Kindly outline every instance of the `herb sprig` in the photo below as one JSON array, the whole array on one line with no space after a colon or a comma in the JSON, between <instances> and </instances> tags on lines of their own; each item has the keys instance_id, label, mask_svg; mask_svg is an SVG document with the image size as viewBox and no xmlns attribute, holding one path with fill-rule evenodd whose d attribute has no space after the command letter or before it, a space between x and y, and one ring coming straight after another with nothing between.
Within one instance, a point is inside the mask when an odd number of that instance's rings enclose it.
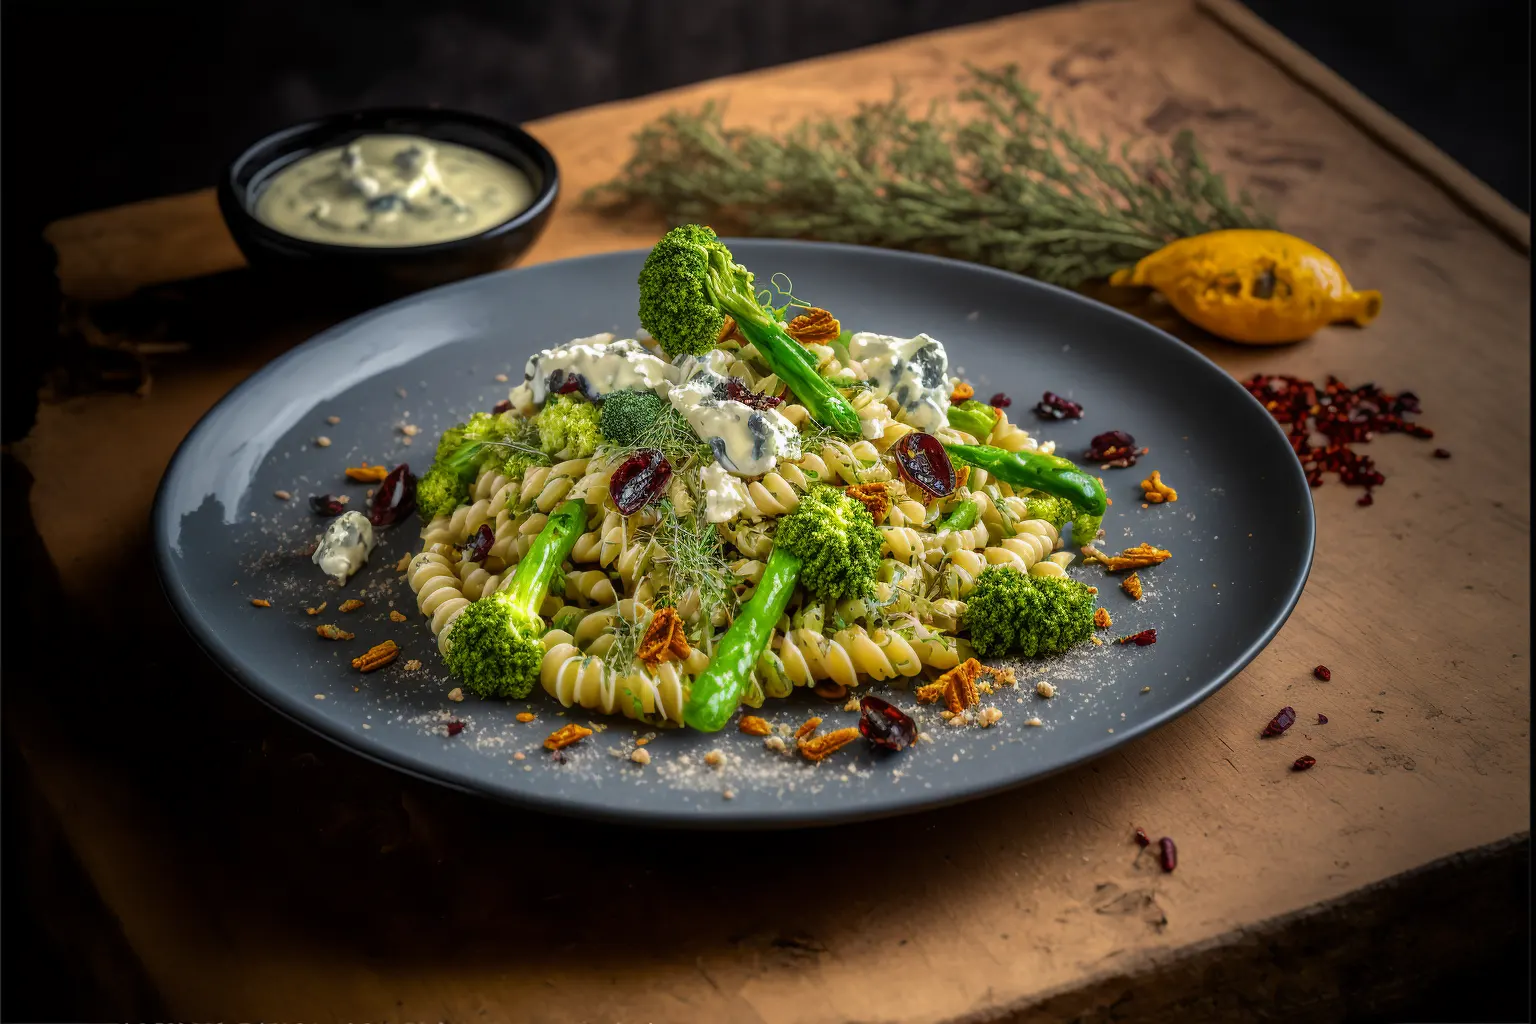
<instances>
[{"instance_id":1,"label":"herb sprig","mask_svg":"<svg viewBox=\"0 0 1536 1024\"><path fill-rule=\"evenodd\" d=\"M1176 239L1216 229L1273 226L1244 193L1232 199L1222 178L1205 163L1190 133L1182 131L1165 151L1149 147L1139 155L1129 143L1113 153L1105 140L1093 144L1049 113L1011 65L995 72L969 66L973 81L956 98L973 112L964 121L938 102L921 118L907 113L899 87L888 101L863 105L852 118L807 120L780 138L753 129L724 127L721 108L712 101L696 112L672 110L639 132L634 154L616 179L587 192L585 206L608 213L650 211L671 223L708 222L723 232L868 244L958 257L1072 287L1107 276Z\"/></svg>"}]
</instances>

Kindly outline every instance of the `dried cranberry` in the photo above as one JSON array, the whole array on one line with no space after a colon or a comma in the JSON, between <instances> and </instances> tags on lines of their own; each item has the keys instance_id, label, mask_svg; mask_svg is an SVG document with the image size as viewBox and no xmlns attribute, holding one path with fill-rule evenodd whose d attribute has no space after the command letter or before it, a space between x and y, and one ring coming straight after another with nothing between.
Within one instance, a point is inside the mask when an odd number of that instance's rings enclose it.
<instances>
[{"instance_id":1,"label":"dried cranberry","mask_svg":"<svg viewBox=\"0 0 1536 1024\"><path fill-rule=\"evenodd\" d=\"M370 522L376 526L388 526L400 521L412 513L415 507L416 478L410 472L408 464L402 463L386 476L374 494L369 513Z\"/></svg>"},{"instance_id":2,"label":"dried cranberry","mask_svg":"<svg viewBox=\"0 0 1536 1024\"><path fill-rule=\"evenodd\" d=\"M1438 448L1433 451L1433 456L1438 459L1447 459L1451 458L1451 452L1443 448Z\"/></svg>"},{"instance_id":3,"label":"dried cranberry","mask_svg":"<svg viewBox=\"0 0 1536 1024\"><path fill-rule=\"evenodd\" d=\"M1011 398L1004 393L999 392L993 395L989 400L988 404L996 408L1003 409L1008 408L1011 404Z\"/></svg>"},{"instance_id":4,"label":"dried cranberry","mask_svg":"<svg viewBox=\"0 0 1536 1024\"><path fill-rule=\"evenodd\" d=\"M310 507L315 514L323 516L338 516L344 511L345 504L336 497L327 494L313 496L309 499Z\"/></svg>"},{"instance_id":5,"label":"dried cranberry","mask_svg":"<svg viewBox=\"0 0 1536 1024\"><path fill-rule=\"evenodd\" d=\"M1123 644L1130 643L1134 643L1139 646L1147 646L1155 643L1157 638L1155 628L1149 628L1136 633L1119 638L1118 643Z\"/></svg>"},{"instance_id":6,"label":"dried cranberry","mask_svg":"<svg viewBox=\"0 0 1536 1024\"><path fill-rule=\"evenodd\" d=\"M1303 755L1295 760L1292 765L1292 771L1302 771L1312 768L1316 763L1316 759L1309 755Z\"/></svg>"},{"instance_id":7,"label":"dried cranberry","mask_svg":"<svg viewBox=\"0 0 1536 1024\"><path fill-rule=\"evenodd\" d=\"M484 562L495 542L495 532L489 524L482 524L470 541L464 548L466 556L469 560L477 562Z\"/></svg>"},{"instance_id":8,"label":"dried cranberry","mask_svg":"<svg viewBox=\"0 0 1536 1024\"><path fill-rule=\"evenodd\" d=\"M1357 505L1362 506L1368 506L1374 503L1373 497L1370 491L1368 491L1357 500Z\"/></svg>"},{"instance_id":9,"label":"dried cranberry","mask_svg":"<svg viewBox=\"0 0 1536 1024\"><path fill-rule=\"evenodd\" d=\"M1040 419L1049 420L1059 420L1067 418L1083 418L1083 406L1046 390L1040 403L1035 406L1033 411Z\"/></svg>"},{"instance_id":10,"label":"dried cranberry","mask_svg":"<svg viewBox=\"0 0 1536 1024\"><path fill-rule=\"evenodd\" d=\"M1134 440L1128 433L1118 430L1113 430L1094 436L1084 457L1087 461L1102 463L1114 468L1125 468L1135 464L1140 453L1136 448Z\"/></svg>"},{"instance_id":11,"label":"dried cranberry","mask_svg":"<svg viewBox=\"0 0 1536 1024\"><path fill-rule=\"evenodd\" d=\"M900 437L893 449L902 474L934 498L944 497L954 492L958 483L957 475L948 454L941 443L933 435L922 432L913 432Z\"/></svg>"},{"instance_id":12,"label":"dried cranberry","mask_svg":"<svg viewBox=\"0 0 1536 1024\"><path fill-rule=\"evenodd\" d=\"M776 396L754 391L742 378L732 376L727 379L724 391L724 398L735 401L757 410L767 410L782 404L783 399Z\"/></svg>"},{"instance_id":13,"label":"dried cranberry","mask_svg":"<svg viewBox=\"0 0 1536 1024\"><path fill-rule=\"evenodd\" d=\"M1322 681L1326 682L1331 680L1331 672L1325 665L1319 665L1314 668L1313 673L1316 678Z\"/></svg>"},{"instance_id":14,"label":"dried cranberry","mask_svg":"<svg viewBox=\"0 0 1536 1024\"><path fill-rule=\"evenodd\" d=\"M465 727L464 723L460 721L454 720L446 723L447 735L450 737L458 735Z\"/></svg>"},{"instance_id":15,"label":"dried cranberry","mask_svg":"<svg viewBox=\"0 0 1536 1024\"><path fill-rule=\"evenodd\" d=\"M1162 869L1166 872L1172 872L1177 864L1177 852L1173 839L1165 836L1159 840L1160 851L1159 858Z\"/></svg>"},{"instance_id":16,"label":"dried cranberry","mask_svg":"<svg viewBox=\"0 0 1536 1024\"><path fill-rule=\"evenodd\" d=\"M1317 716L1317 724L1327 724L1329 720L1327 716L1323 714L1319 713Z\"/></svg>"},{"instance_id":17,"label":"dried cranberry","mask_svg":"<svg viewBox=\"0 0 1536 1024\"><path fill-rule=\"evenodd\" d=\"M503 399L491 408L492 415L499 415L508 412L512 407L512 402L508 399Z\"/></svg>"},{"instance_id":18,"label":"dried cranberry","mask_svg":"<svg viewBox=\"0 0 1536 1024\"><path fill-rule=\"evenodd\" d=\"M579 391L586 392L586 379L579 373L569 373L563 369L556 369L549 374L546 383L547 389L556 394L569 394Z\"/></svg>"},{"instance_id":19,"label":"dried cranberry","mask_svg":"<svg viewBox=\"0 0 1536 1024\"><path fill-rule=\"evenodd\" d=\"M622 463L612 474L609 483L609 491L619 511L626 516L633 514L646 505L660 497L668 485L672 472L670 462L656 449L643 449Z\"/></svg>"},{"instance_id":20,"label":"dried cranberry","mask_svg":"<svg viewBox=\"0 0 1536 1024\"><path fill-rule=\"evenodd\" d=\"M875 746L895 751L902 750L916 741L917 730L913 719L883 699L867 694L861 699L859 729L862 735Z\"/></svg>"},{"instance_id":21,"label":"dried cranberry","mask_svg":"<svg viewBox=\"0 0 1536 1024\"><path fill-rule=\"evenodd\" d=\"M1146 847L1150 844L1150 840L1144 829L1137 827L1134 832L1134 837L1138 846L1142 847Z\"/></svg>"},{"instance_id":22,"label":"dried cranberry","mask_svg":"<svg viewBox=\"0 0 1536 1024\"><path fill-rule=\"evenodd\" d=\"M1284 732L1294 724L1296 715L1293 707L1285 706L1276 715L1264 728L1260 735L1264 737L1270 737L1277 736Z\"/></svg>"}]
</instances>

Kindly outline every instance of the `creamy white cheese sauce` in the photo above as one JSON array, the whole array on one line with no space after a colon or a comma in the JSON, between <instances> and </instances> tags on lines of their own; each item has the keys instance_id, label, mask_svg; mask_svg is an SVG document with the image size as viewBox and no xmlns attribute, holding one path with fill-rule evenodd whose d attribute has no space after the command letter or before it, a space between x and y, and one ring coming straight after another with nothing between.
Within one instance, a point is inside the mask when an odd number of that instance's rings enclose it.
<instances>
[{"instance_id":1,"label":"creamy white cheese sauce","mask_svg":"<svg viewBox=\"0 0 1536 1024\"><path fill-rule=\"evenodd\" d=\"M678 369L633 339L613 340L612 333L603 333L544 350L531 357L526 364L523 384L513 388L508 398L515 407L525 412L543 404L551 393L558 393L573 380L585 396L594 402L615 391L656 389L661 384L681 379Z\"/></svg>"},{"instance_id":2,"label":"creamy white cheese sauce","mask_svg":"<svg viewBox=\"0 0 1536 1024\"><path fill-rule=\"evenodd\" d=\"M664 396L687 421L697 435L711 447L717 463L733 474L746 477L762 475L771 471L780 457L798 457L800 450L799 432L793 423L775 409L758 410L740 402L716 397L717 385L723 385L725 379L708 370L701 370L685 383L667 388Z\"/></svg>"},{"instance_id":3,"label":"creamy white cheese sauce","mask_svg":"<svg viewBox=\"0 0 1536 1024\"><path fill-rule=\"evenodd\" d=\"M335 244L376 247L423 245L466 237L503 222L527 208L534 198L533 184L521 170L490 154L457 144L407 135L366 135L348 144L316 152L277 172L259 195L254 213L261 222L290 236Z\"/></svg>"},{"instance_id":4,"label":"creamy white cheese sauce","mask_svg":"<svg viewBox=\"0 0 1536 1024\"><path fill-rule=\"evenodd\" d=\"M323 570L343 584L366 563L376 543L373 528L367 517L356 511L346 511L331 522L319 540L311 560Z\"/></svg>"},{"instance_id":5,"label":"creamy white cheese sauce","mask_svg":"<svg viewBox=\"0 0 1536 1024\"><path fill-rule=\"evenodd\" d=\"M705 495L705 518L708 523L719 523L729 521L747 507L748 496L745 486L728 472L719 462L712 462L702 471L700 476Z\"/></svg>"},{"instance_id":6,"label":"creamy white cheese sauce","mask_svg":"<svg viewBox=\"0 0 1536 1024\"><path fill-rule=\"evenodd\" d=\"M899 408L898 419L918 429L933 433L946 424L949 405L948 362L943 344L925 334L905 339L865 332L852 334L848 346L849 356L859 364L879 395L893 397Z\"/></svg>"}]
</instances>

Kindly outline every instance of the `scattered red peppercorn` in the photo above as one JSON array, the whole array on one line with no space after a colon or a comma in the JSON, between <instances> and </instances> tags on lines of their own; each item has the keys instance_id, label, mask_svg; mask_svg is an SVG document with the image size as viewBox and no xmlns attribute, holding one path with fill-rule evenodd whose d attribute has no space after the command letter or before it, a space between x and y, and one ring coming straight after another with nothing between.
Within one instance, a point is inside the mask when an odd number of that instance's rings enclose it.
<instances>
[{"instance_id":1,"label":"scattered red peppercorn","mask_svg":"<svg viewBox=\"0 0 1536 1024\"><path fill-rule=\"evenodd\" d=\"M610 493L620 513L628 517L661 496L670 481L672 470L669 462L660 451L653 449L642 449L622 463L611 475L609 485Z\"/></svg>"},{"instance_id":2,"label":"scattered red peppercorn","mask_svg":"<svg viewBox=\"0 0 1536 1024\"><path fill-rule=\"evenodd\" d=\"M1292 771L1304 771L1313 767L1316 763L1316 759L1309 755L1303 755L1295 760L1292 765Z\"/></svg>"},{"instance_id":3,"label":"scattered red peppercorn","mask_svg":"<svg viewBox=\"0 0 1536 1024\"><path fill-rule=\"evenodd\" d=\"M996 408L1003 409L1011 406L1012 399L1004 393L999 392L993 395L989 400L988 404Z\"/></svg>"},{"instance_id":4,"label":"scattered red peppercorn","mask_svg":"<svg viewBox=\"0 0 1536 1024\"><path fill-rule=\"evenodd\" d=\"M1084 454L1085 460L1100 463L1109 468L1127 468L1135 464L1141 453L1136 447L1134 438L1126 432L1118 430L1112 430L1095 436L1091 441L1089 449Z\"/></svg>"},{"instance_id":5,"label":"scattered red peppercorn","mask_svg":"<svg viewBox=\"0 0 1536 1024\"><path fill-rule=\"evenodd\" d=\"M1155 643L1157 638L1155 628L1149 628L1136 633L1119 638L1117 642L1121 644L1134 643L1139 646L1147 646Z\"/></svg>"},{"instance_id":6,"label":"scattered red peppercorn","mask_svg":"<svg viewBox=\"0 0 1536 1024\"><path fill-rule=\"evenodd\" d=\"M1327 716L1324 714L1319 713L1317 716L1317 720L1318 724L1327 724L1329 720Z\"/></svg>"},{"instance_id":7,"label":"scattered red peppercorn","mask_svg":"<svg viewBox=\"0 0 1536 1024\"><path fill-rule=\"evenodd\" d=\"M1313 673L1316 678L1325 682L1331 681L1331 672L1325 665L1318 665L1313 669Z\"/></svg>"},{"instance_id":8,"label":"scattered red peppercorn","mask_svg":"<svg viewBox=\"0 0 1536 1024\"><path fill-rule=\"evenodd\" d=\"M447 735L451 737L459 734L465 727L463 722L455 720L446 723Z\"/></svg>"},{"instance_id":9,"label":"scattered red peppercorn","mask_svg":"<svg viewBox=\"0 0 1536 1024\"><path fill-rule=\"evenodd\" d=\"M1159 840L1160 851L1159 856L1161 866L1164 872L1172 872L1177 864L1177 852L1173 839L1165 836Z\"/></svg>"},{"instance_id":10,"label":"scattered red peppercorn","mask_svg":"<svg viewBox=\"0 0 1536 1024\"><path fill-rule=\"evenodd\" d=\"M1059 420L1067 418L1082 418L1084 411L1081 405L1049 391L1045 391L1041 401L1032 409L1041 420Z\"/></svg>"},{"instance_id":11,"label":"scattered red peppercorn","mask_svg":"<svg viewBox=\"0 0 1536 1024\"><path fill-rule=\"evenodd\" d=\"M1137 845L1144 848L1150 844L1150 840L1144 829L1137 827L1134 832L1134 837Z\"/></svg>"},{"instance_id":12,"label":"scattered red peppercorn","mask_svg":"<svg viewBox=\"0 0 1536 1024\"><path fill-rule=\"evenodd\" d=\"M510 399L504 399L491 408L492 415L499 415L509 411L512 407Z\"/></svg>"},{"instance_id":13,"label":"scattered red peppercorn","mask_svg":"<svg viewBox=\"0 0 1536 1024\"><path fill-rule=\"evenodd\" d=\"M1451 452L1443 448L1438 448L1433 451L1433 456L1438 459L1447 459L1451 458Z\"/></svg>"},{"instance_id":14,"label":"scattered red peppercorn","mask_svg":"<svg viewBox=\"0 0 1536 1024\"><path fill-rule=\"evenodd\" d=\"M1330 375L1323 388L1310 381L1292 376L1258 374L1243 383L1246 389L1284 427L1312 487L1321 486L1323 473L1336 473L1343 484L1371 489L1385 482L1370 457L1357 454L1350 445L1369 441L1375 434L1402 433L1421 438L1433 438L1433 431L1403 417L1407 414L1417 414L1422 410L1416 395L1407 391L1394 396L1368 383L1352 390ZM1320 434L1327 440L1323 446L1311 445L1312 434ZM1360 506L1370 505L1374 502L1361 499Z\"/></svg>"},{"instance_id":15,"label":"scattered red peppercorn","mask_svg":"<svg viewBox=\"0 0 1536 1024\"><path fill-rule=\"evenodd\" d=\"M1288 706L1282 708L1270 722L1262 729L1261 736L1266 737L1278 736L1292 726L1295 721L1295 712L1292 707Z\"/></svg>"},{"instance_id":16,"label":"scattered red peppercorn","mask_svg":"<svg viewBox=\"0 0 1536 1024\"><path fill-rule=\"evenodd\" d=\"M332 517L340 515L344 510L345 504L336 497L328 494L312 496L309 500L310 506L313 512L318 515Z\"/></svg>"},{"instance_id":17,"label":"scattered red peppercorn","mask_svg":"<svg viewBox=\"0 0 1536 1024\"><path fill-rule=\"evenodd\" d=\"M868 694L860 700L859 731L874 746L899 752L916 741L917 731L914 721L902 711L883 699Z\"/></svg>"},{"instance_id":18,"label":"scattered red peppercorn","mask_svg":"<svg viewBox=\"0 0 1536 1024\"><path fill-rule=\"evenodd\" d=\"M376 526L388 526L405 519L415 508L416 477L409 470L408 464L402 463L390 472L374 493L369 513L370 522Z\"/></svg>"},{"instance_id":19,"label":"scattered red peppercorn","mask_svg":"<svg viewBox=\"0 0 1536 1024\"><path fill-rule=\"evenodd\" d=\"M463 546L468 559L478 563L486 560L495 541L495 532L489 523L483 523L467 545Z\"/></svg>"},{"instance_id":20,"label":"scattered red peppercorn","mask_svg":"<svg viewBox=\"0 0 1536 1024\"><path fill-rule=\"evenodd\" d=\"M949 455L937 438L928 433L915 431L902 436L892 448L902 474L933 498L941 498L953 493L958 485L958 478Z\"/></svg>"}]
</instances>

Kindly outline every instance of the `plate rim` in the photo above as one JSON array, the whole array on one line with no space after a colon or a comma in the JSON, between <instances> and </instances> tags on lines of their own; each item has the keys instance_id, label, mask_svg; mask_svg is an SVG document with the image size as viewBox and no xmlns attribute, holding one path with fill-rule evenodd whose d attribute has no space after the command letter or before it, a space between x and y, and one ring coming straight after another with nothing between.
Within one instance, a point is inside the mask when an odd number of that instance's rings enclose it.
<instances>
[{"instance_id":1,"label":"plate rim","mask_svg":"<svg viewBox=\"0 0 1536 1024\"><path fill-rule=\"evenodd\" d=\"M704 831L746 831L825 827L930 811L1029 786L1104 755L1178 719L1219 691L1256 659L1289 620L1308 582L1315 558L1317 526L1315 506L1299 460L1287 460L1286 468L1304 495L1305 555L1278 612L1258 635L1222 669L1177 704L1126 729L1082 747L1067 760L1024 777L962 785L930 798L912 794L845 812L832 808L706 814L702 804L689 812L628 807L623 803L590 803L559 794L529 794L482 777L441 768L425 769L414 758L394 753L386 743L358 736L334 719L297 700L284 704L272 688L246 675L238 659L226 656L183 588L174 585L173 532L179 513L168 507L168 495L197 436L240 397L260 388L265 380L324 345L398 309L484 285L486 280L597 261L639 257L649 248L613 250L499 270L417 292L347 318L280 354L233 386L200 416L176 447L157 486L150 515L157 581L183 628L215 666L262 705L354 755L424 781L519 808L565 817L615 824ZM846 243L731 236L720 239L730 248L817 249L946 266L1041 290L1160 336L1225 380L1260 411L1279 444L1291 447L1283 429L1234 376L1204 353L1166 331L1123 310L1069 289L978 263L934 255Z\"/></svg>"}]
</instances>

